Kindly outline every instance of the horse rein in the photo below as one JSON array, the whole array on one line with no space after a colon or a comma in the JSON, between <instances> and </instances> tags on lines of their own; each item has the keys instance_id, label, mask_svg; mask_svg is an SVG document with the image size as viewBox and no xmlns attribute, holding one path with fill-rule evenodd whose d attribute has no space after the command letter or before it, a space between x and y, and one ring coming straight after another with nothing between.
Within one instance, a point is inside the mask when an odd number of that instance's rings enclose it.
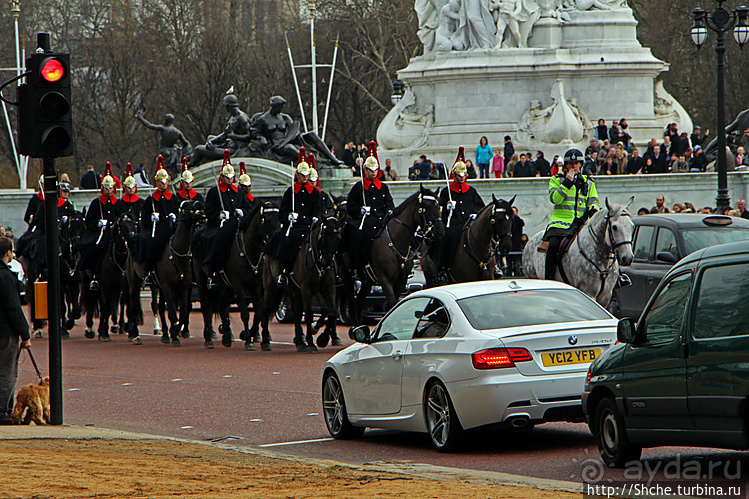
<instances>
[{"instance_id":1,"label":"horse rein","mask_svg":"<svg viewBox=\"0 0 749 499\"><path fill-rule=\"evenodd\" d=\"M605 269L601 269L585 252L582 246L578 243L581 255L598 271L601 278L601 285L597 294L596 298L601 294L605 286L606 281L617 260L615 250L620 247L628 244L632 244L631 240L622 241L618 243L614 243L613 232L611 224L611 212L607 209L606 221L604 228L604 233L608 233L610 244L606 244L605 237L599 238L592 229L589 224L588 229L591 236L599 247L604 246L609 247L609 252L607 258L608 264ZM631 217L626 211L623 211L620 216Z\"/></svg>"},{"instance_id":2,"label":"horse rein","mask_svg":"<svg viewBox=\"0 0 749 499\"><path fill-rule=\"evenodd\" d=\"M307 253L311 254L314 267L318 275L318 278L322 278L332 267L335 261L334 254L333 252L333 257L327 265L323 265L321 252L312 245L312 237L309 237L307 241ZM317 245L320 245L324 232L327 227L326 222L321 220L318 226L319 228L316 240ZM330 216L325 219L326 221L336 223L338 221L336 217ZM340 229L336 228L333 232L340 232Z\"/></svg>"},{"instance_id":3,"label":"horse rein","mask_svg":"<svg viewBox=\"0 0 749 499\"><path fill-rule=\"evenodd\" d=\"M471 242L472 233L471 229L481 212L467 224L466 231L464 248L469 256L476 261L480 270L484 271L488 271L488 264L493 256L496 256L497 250L495 249L502 237L504 237L510 234L509 232L499 236L499 240L496 240L493 233L491 240L494 244L490 244L486 260L482 260L476 255ZM490 224L496 227L496 213L507 213L506 208L497 208L496 204L492 201L491 208Z\"/></svg>"}]
</instances>

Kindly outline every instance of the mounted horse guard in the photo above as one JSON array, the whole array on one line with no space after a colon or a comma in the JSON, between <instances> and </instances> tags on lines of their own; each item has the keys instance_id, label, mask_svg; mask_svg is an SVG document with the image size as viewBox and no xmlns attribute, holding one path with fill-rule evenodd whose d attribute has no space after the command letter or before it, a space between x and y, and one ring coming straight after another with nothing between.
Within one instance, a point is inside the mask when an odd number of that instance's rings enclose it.
<instances>
[{"instance_id":1,"label":"mounted horse guard","mask_svg":"<svg viewBox=\"0 0 749 499\"><path fill-rule=\"evenodd\" d=\"M536 277L543 275L547 279L565 282L587 293L603 306L608 307L620 276L619 266L629 266L634 258L632 251L632 236L634 225L628 212L634 200L633 195L625 206L610 204L606 198L606 208L599 210L597 192L594 181L579 173L583 154L579 150L571 149L564 155L565 171L551 178L549 184L550 201L555 205L554 212L545 232L539 232L530 239L523 252L523 265L525 276Z\"/></svg>"},{"instance_id":2,"label":"mounted horse guard","mask_svg":"<svg viewBox=\"0 0 749 499\"><path fill-rule=\"evenodd\" d=\"M466 282L480 280L491 280L495 278L500 253L505 255L509 249L509 235L513 218L512 207L515 197L508 201L497 199L493 194L491 202L480 210L476 216L470 218L463 224L458 237L457 245L452 248L451 264L446 271L448 282ZM421 259L421 264L427 283L433 283L436 266L428 253Z\"/></svg>"},{"instance_id":3,"label":"mounted horse guard","mask_svg":"<svg viewBox=\"0 0 749 499\"><path fill-rule=\"evenodd\" d=\"M176 196L169 190L170 178L164 166L164 160L160 155L157 161L157 170L154 176L154 185L156 189L145 201L141 215L140 231L134 238L134 246L127 263L127 276L129 292L128 321L128 340L137 345L142 344L137 327L143 323L142 310L140 302L140 293L141 287L144 283L150 287L153 293L158 285L157 277L154 273L157 263L161 260L171 236L173 228L177 221L178 202Z\"/></svg>"},{"instance_id":4,"label":"mounted horse guard","mask_svg":"<svg viewBox=\"0 0 749 499\"><path fill-rule=\"evenodd\" d=\"M218 331L222 334L222 346L231 347L234 339L231 332L229 314L230 295L227 260L238 231L249 214L251 205L246 193L236 186L236 171L231 163L230 153L226 149L221 171L216 178L216 185L209 190L206 196L205 207L206 225L195 237L196 242L194 251L195 255L193 266L199 293L204 324L203 332L205 348L214 349L213 338L212 316L214 312L219 313L222 321Z\"/></svg>"},{"instance_id":5,"label":"mounted horse guard","mask_svg":"<svg viewBox=\"0 0 749 499\"><path fill-rule=\"evenodd\" d=\"M306 276L301 273L308 272L307 267L303 268L299 263L300 248L306 248L309 243L311 229L323 216L323 210L321 192L308 180L312 171L307 162L306 150L301 148L298 157L293 184L284 192L279 209L280 228L273 236L266 250L263 268L263 278L265 313L262 318L262 329L266 331L269 318L279 305L282 290L287 291L292 301L292 310L301 311L301 297L297 289L300 283L306 281ZM298 351L306 350L298 326L295 341ZM266 351L270 350L270 343L263 338L261 349Z\"/></svg>"},{"instance_id":6,"label":"mounted horse guard","mask_svg":"<svg viewBox=\"0 0 749 499\"><path fill-rule=\"evenodd\" d=\"M177 190L176 194L180 202L187 200L198 201L204 206L205 201L202 195L193 189L194 176L188 168L188 158L184 157L182 159L182 169L180 175L179 189Z\"/></svg>"},{"instance_id":7,"label":"mounted horse guard","mask_svg":"<svg viewBox=\"0 0 749 499\"><path fill-rule=\"evenodd\" d=\"M417 234L428 243L439 239L444 236L444 227L439 214L438 194L420 185L418 191L407 198L389 215L383 227L373 239L368 252L369 265L362 274L361 286L357 292L350 275L344 272L344 286L348 295L354 297L351 318L355 325L361 324L363 304L373 285L381 285L385 298L385 310L392 308L396 303L405 289L408 277L413 269L414 257L414 238ZM348 213L352 213L350 206L353 199L348 199Z\"/></svg>"},{"instance_id":8,"label":"mounted horse guard","mask_svg":"<svg viewBox=\"0 0 749 499\"><path fill-rule=\"evenodd\" d=\"M60 243L60 265L62 300L61 310L66 312L68 317L61 332L63 339L69 338L68 330L73 328L75 319L80 318L80 305L78 301L79 290L78 275L76 271L77 247L73 251L72 242L76 239L80 239L82 228L82 214L76 210L68 198L71 184L61 181L58 185L58 235ZM22 264L27 281L27 294L31 297L32 317L35 317L33 293L33 282L46 279L46 233L45 208L43 203L33 202L44 198L44 191L40 190L41 198L36 193L29 203L29 209L36 205L36 212L29 216L30 225L27 230L19 239L16 252ZM39 338L45 321L33 319L34 337Z\"/></svg>"}]
</instances>

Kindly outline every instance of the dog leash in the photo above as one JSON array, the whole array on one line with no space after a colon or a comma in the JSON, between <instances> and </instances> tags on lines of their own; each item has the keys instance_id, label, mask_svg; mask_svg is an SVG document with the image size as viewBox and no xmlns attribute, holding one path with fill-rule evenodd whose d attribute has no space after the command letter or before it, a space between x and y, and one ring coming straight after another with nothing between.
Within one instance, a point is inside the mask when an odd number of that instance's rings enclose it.
<instances>
[{"instance_id":1,"label":"dog leash","mask_svg":"<svg viewBox=\"0 0 749 499\"><path fill-rule=\"evenodd\" d=\"M23 350L27 351L30 358L35 369L36 373L39 378L40 381L44 380L33 355L30 348L29 349L19 349L19 351L17 355L17 362L20 363L20 357L22 353Z\"/></svg>"}]
</instances>

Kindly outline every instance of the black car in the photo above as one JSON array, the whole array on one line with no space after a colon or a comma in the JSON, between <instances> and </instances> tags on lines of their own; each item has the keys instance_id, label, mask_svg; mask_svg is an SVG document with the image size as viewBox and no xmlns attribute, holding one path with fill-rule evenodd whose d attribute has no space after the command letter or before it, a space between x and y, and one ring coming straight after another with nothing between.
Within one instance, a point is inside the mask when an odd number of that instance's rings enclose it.
<instances>
[{"instance_id":1,"label":"black car","mask_svg":"<svg viewBox=\"0 0 749 499\"><path fill-rule=\"evenodd\" d=\"M638 317L658 284L675 263L687 255L709 246L749 239L749 220L728 216L696 214L651 214L634 218L635 228L633 238L634 262L621 270L630 278L632 285L615 290L611 310L616 317Z\"/></svg>"}]
</instances>

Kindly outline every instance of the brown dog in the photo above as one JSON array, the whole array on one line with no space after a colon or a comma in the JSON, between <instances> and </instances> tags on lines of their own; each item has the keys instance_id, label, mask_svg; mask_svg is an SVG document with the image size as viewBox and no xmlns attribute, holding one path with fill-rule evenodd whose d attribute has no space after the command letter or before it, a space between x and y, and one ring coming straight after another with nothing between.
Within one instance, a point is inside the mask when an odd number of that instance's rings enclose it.
<instances>
[{"instance_id":1,"label":"brown dog","mask_svg":"<svg viewBox=\"0 0 749 499\"><path fill-rule=\"evenodd\" d=\"M17 395L16 402L12 417L12 424L23 424L28 425L32 421L38 425L48 424L50 420L50 401L49 376L42 378L38 385L32 384L24 385L19 391Z\"/></svg>"}]
</instances>

